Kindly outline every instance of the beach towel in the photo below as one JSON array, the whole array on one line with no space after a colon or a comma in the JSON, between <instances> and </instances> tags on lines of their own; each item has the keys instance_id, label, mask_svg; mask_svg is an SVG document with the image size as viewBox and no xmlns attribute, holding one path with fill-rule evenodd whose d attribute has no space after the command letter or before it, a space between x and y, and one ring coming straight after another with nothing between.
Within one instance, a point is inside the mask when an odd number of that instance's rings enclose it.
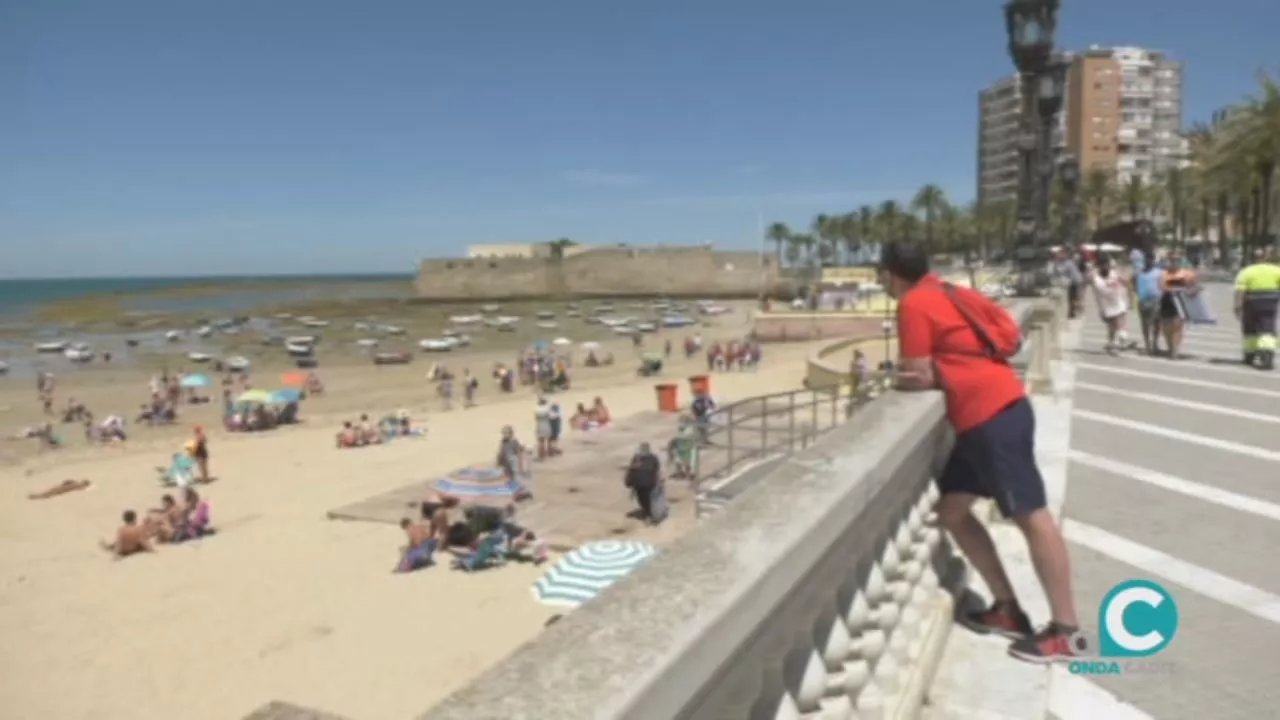
<instances>
[{"instance_id":1,"label":"beach towel","mask_svg":"<svg viewBox=\"0 0 1280 720\"><path fill-rule=\"evenodd\" d=\"M1208 301L1207 293L1203 292L1199 288L1190 291L1176 290L1171 292L1180 306L1180 310L1187 322L1194 324L1217 324L1217 319Z\"/></svg>"}]
</instances>

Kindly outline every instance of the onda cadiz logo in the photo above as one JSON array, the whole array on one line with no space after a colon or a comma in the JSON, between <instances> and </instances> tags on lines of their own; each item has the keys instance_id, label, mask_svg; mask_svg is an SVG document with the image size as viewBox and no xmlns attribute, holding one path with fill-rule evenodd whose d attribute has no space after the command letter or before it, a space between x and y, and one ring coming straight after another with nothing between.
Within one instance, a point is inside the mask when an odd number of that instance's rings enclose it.
<instances>
[{"instance_id":1,"label":"onda cadiz logo","mask_svg":"<svg viewBox=\"0 0 1280 720\"><path fill-rule=\"evenodd\" d=\"M1079 659L1070 662L1069 671L1075 674L1120 674L1128 672L1154 673L1171 671L1173 664L1144 660L1163 651L1175 638L1179 624L1179 613L1175 599L1162 585L1146 580L1132 580L1117 584L1106 596L1099 607L1098 638L1082 631L1073 636L1072 645Z\"/></svg>"}]
</instances>

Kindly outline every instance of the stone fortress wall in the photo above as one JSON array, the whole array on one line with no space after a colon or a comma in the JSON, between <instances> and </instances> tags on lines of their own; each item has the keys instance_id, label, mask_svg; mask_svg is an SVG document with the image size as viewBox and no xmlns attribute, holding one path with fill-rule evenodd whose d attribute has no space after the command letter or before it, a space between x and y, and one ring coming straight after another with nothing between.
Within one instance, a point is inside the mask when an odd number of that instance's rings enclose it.
<instances>
[{"instance_id":1,"label":"stone fortress wall","mask_svg":"<svg viewBox=\"0 0 1280 720\"><path fill-rule=\"evenodd\" d=\"M428 259L421 262L415 283L416 297L425 300L454 301L532 299L558 297L629 297L658 296L724 298L757 296L764 289L772 293L782 288L775 256L766 253L762 270L760 256L757 252L719 251L707 246L642 248L622 247L596 247L562 257L527 257Z\"/></svg>"}]
</instances>

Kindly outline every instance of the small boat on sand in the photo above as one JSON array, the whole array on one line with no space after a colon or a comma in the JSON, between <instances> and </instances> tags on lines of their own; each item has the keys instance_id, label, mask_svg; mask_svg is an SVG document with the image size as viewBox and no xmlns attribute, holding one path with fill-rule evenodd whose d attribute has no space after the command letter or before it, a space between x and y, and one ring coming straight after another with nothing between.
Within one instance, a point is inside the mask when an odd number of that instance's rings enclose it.
<instances>
[{"instance_id":1,"label":"small boat on sand","mask_svg":"<svg viewBox=\"0 0 1280 720\"><path fill-rule=\"evenodd\" d=\"M396 365L407 364L411 362L414 357L409 353L402 352L396 353L384 352L375 354L373 359L374 365Z\"/></svg>"},{"instance_id":2,"label":"small boat on sand","mask_svg":"<svg viewBox=\"0 0 1280 720\"><path fill-rule=\"evenodd\" d=\"M546 320L554 318L556 314L554 311L546 310L540 310L535 313L536 317L540 319Z\"/></svg>"},{"instance_id":3,"label":"small boat on sand","mask_svg":"<svg viewBox=\"0 0 1280 720\"><path fill-rule=\"evenodd\" d=\"M250 369L253 363L243 356L232 356L225 361L225 364L230 371L237 372L244 372Z\"/></svg>"},{"instance_id":4,"label":"small boat on sand","mask_svg":"<svg viewBox=\"0 0 1280 720\"><path fill-rule=\"evenodd\" d=\"M647 333L655 332L657 330L657 326L653 323L645 322L641 322L636 325L635 328L637 331Z\"/></svg>"},{"instance_id":5,"label":"small boat on sand","mask_svg":"<svg viewBox=\"0 0 1280 720\"><path fill-rule=\"evenodd\" d=\"M171 330L166 332L164 336L167 342L176 342L180 340L182 335L180 331L175 330Z\"/></svg>"},{"instance_id":6,"label":"small boat on sand","mask_svg":"<svg viewBox=\"0 0 1280 720\"><path fill-rule=\"evenodd\" d=\"M196 333L199 337L206 338L212 334L213 330L211 326L206 325L197 329Z\"/></svg>"},{"instance_id":7,"label":"small boat on sand","mask_svg":"<svg viewBox=\"0 0 1280 720\"><path fill-rule=\"evenodd\" d=\"M213 359L211 355L205 353L195 352L189 352L187 355L188 360L195 363L205 363L209 362Z\"/></svg>"},{"instance_id":8,"label":"small boat on sand","mask_svg":"<svg viewBox=\"0 0 1280 720\"><path fill-rule=\"evenodd\" d=\"M303 325L309 328L323 328L329 326L329 321L314 319L302 320Z\"/></svg>"},{"instance_id":9,"label":"small boat on sand","mask_svg":"<svg viewBox=\"0 0 1280 720\"><path fill-rule=\"evenodd\" d=\"M449 318L449 319L452 324L459 325L464 325L477 324L483 322L483 317L480 315L456 315Z\"/></svg>"},{"instance_id":10,"label":"small boat on sand","mask_svg":"<svg viewBox=\"0 0 1280 720\"><path fill-rule=\"evenodd\" d=\"M315 345L318 341L318 336L294 336L285 338L284 342L288 345Z\"/></svg>"},{"instance_id":11,"label":"small boat on sand","mask_svg":"<svg viewBox=\"0 0 1280 720\"><path fill-rule=\"evenodd\" d=\"M376 338L363 338L356 341L356 345L363 348L373 348L378 346L379 342Z\"/></svg>"},{"instance_id":12,"label":"small boat on sand","mask_svg":"<svg viewBox=\"0 0 1280 720\"><path fill-rule=\"evenodd\" d=\"M403 327L392 325L382 325L377 329L389 335L404 335L406 331Z\"/></svg>"},{"instance_id":13,"label":"small boat on sand","mask_svg":"<svg viewBox=\"0 0 1280 720\"><path fill-rule=\"evenodd\" d=\"M496 304L488 304L481 306L481 311L485 313L495 313L500 312L501 306Z\"/></svg>"},{"instance_id":14,"label":"small boat on sand","mask_svg":"<svg viewBox=\"0 0 1280 720\"><path fill-rule=\"evenodd\" d=\"M452 350L458 343L451 338L430 338L419 341L419 347L423 350L429 352L447 352Z\"/></svg>"},{"instance_id":15,"label":"small boat on sand","mask_svg":"<svg viewBox=\"0 0 1280 720\"><path fill-rule=\"evenodd\" d=\"M39 353L60 353L68 349L69 343L65 341L54 341L52 342L36 343L34 346L35 351Z\"/></svg>"},{"instance_id":16,"label":"small boat on sand","mask_svg":"<svg viewBox=\"0 0 1280 720\"><path fill-rule=\"evenodd\" d=\"M10 366L8 362L0 360L0 375L8 374L6 373L10 370Z\"/></svg>"},{"instance_id":17,"label":"small boat on sand","mask_svg":"<svg viewBox=\"0 0 1280 720\"><path fill-rule=\"evenodd\" d=\"M308 357L314 355L314 346L307 344L285 343L286 352L291 356L296 357Z\"/></svg>"},{"instance_id":18,"label":"small boat on sand","mask_svg":"<svg viewBox=\"0 0 1280 720\"><path fill-rule=\"evenodd\" d=\"M544 321L537 323L537 326L542 329L555 329L558 327L558 323L553 321Z\"/></svg>"},{"instance_id":19,"label":"small boat on sand","mask_svg":"<svg viewBox=\"0 0 1280 720\"><path fill-rule=\"evenodd\" d=\"M68 347L63 353L65 358L71 362L80 363L87 363L93 360L95 355L92 349L85 346Z\"/></svg>"},{"instance_id":20,"label":"small boat on sand","mask_svg":"<svg viewBox=\"0 0 1280 720\"><path fill-rule=\"evenodd\" d=\"M668 328L681 328L695 325L698 322L693 318L687 316L677 315L669 315L662 318L660 322L663 327Z\"/></svg>"}]
</instances>

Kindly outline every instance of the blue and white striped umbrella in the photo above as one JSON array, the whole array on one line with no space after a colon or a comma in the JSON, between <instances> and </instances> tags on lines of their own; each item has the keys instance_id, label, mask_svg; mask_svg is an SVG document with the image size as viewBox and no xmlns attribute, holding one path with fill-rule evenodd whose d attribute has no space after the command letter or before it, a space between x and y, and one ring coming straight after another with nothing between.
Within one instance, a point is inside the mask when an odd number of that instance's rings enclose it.
<instances>
[{"instance_id":1,"label":"blue and white striped umbrella","mask_svg":"<svg viewBox=\"0 0 1280 720\"><path fill-rule=\"evenodd\" d=\"M634 541L599 541L580 546L559 559L531 588L535 599L545 604L569 607L577 607L597 596L605 589L657 554L657 548L649 543Z\"/></svg>"}]
</instances>

